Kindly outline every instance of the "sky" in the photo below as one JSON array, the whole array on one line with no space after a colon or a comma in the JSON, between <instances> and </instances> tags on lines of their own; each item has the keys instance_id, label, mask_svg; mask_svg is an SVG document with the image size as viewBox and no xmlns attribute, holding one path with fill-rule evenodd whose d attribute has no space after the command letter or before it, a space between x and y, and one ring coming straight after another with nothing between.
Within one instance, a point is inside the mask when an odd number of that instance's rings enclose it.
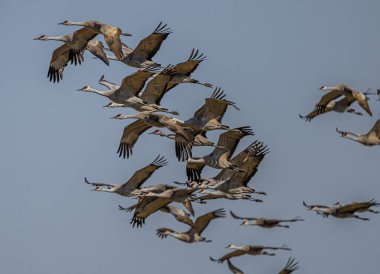
<instances>
[{"instance_id":1,"label":"sky","mask_svg":"<svg viewBox=\"0 0 380 274\"><path fill-rule=\"evenodd\" d=\"M211 263L208 256L218 257L224 255L228 244L279 245L287 244L293 251L279 251L275 257L245 256L237 258L232 262L246 273L278 273L291 255L300 263L299 273L315 274L358 273L373 273L379 266L380 243L377 236L380 226L380 216L365 214L372 221L324 219L303 207L301 202L331 204L337 201L345 203L380 198L378 147L367 147L339 137L334 128L365 134L380 116L379 103L374 97L370 102L374 116L331 113L319 117L309 123L298 118L298 114L308 114L321 96L320 86L345 83L359 90L380 88L380 69L379 1L330 0L310 1L293 0L285 1L124 1L112 0L106 1L6 1L2 0L0 12L0 23L3 27L0 92L1 100L0 169L2 190L0 194L0 273L17 274L53 274L190 273L228 273L227 265ZM195 205L196 216L222 207L244 216L260 216L270 218L290 218L301 215L306 221L292 224L290 229L264 229L257 227L239 227L240 222L229 217L213 221L202 234L213 242L188 244L169 238L163 240L154 235L157 228L168 227L185 232L188 228L164 212L149 217L142 229L132 228L129 223L131 216L119 211L116 206L133 204L134 200L113 194L92 192L83 179L113 183L123 183L138 169L148 164L160 153L168 159L169 165L159 170L147 181L146 185L186 180L185 165L176 161L173 142L150 135L143 135L134 148L134 155L129 159L120 159L116 153L123 128L130 122L108 119L118 113L132 114L134 110L111 110L102 108L109 100L93 94L75 91L87 84L98 89L97 81L103 73L108 80L118 83L135 70L121 63L112 62L109 68L86 52L82 66L67 66L63 81L58 84L50 83L46 77L52 52L60 43L32 40L42 34L57 36L72 32L78 28L56 25L64 20L81 21L93 19L117 26L134 36L122 38L131 47L136 46L139 40L151 33L161 20L174 31L163 44L154 59L161 64L173 64L186 60L193 48L197 48L208 57L193 75L196 79L222 87L241 110L228 109L223 122L233 127L251 126L256 134L252 137L243 139L236 151L240 151L257 138L271 148L249 186L268 193L262 204L246 201L215 200L203 205ZM213 91L198 85L182 84L164 98L161 105L180 112L180 119L190 118ZM210 152L209 148L196 148L193 155L201 156ZM202 175L213 177L218 171L206 167ZM209 137L216 141L220 132L212 132Z\"/></svg>"}]
</instances>

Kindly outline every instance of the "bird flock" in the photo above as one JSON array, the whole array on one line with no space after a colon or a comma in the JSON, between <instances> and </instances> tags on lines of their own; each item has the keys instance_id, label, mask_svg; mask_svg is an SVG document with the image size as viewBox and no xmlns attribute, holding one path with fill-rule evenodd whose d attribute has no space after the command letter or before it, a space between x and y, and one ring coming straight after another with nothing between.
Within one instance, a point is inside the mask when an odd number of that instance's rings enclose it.
<instances>
[{"instance_id":1,"label":"bird flock","mask_svg":"<svg viewBox=\"0 0 380 274\"><path fill-rule=\"evenodd\" d=\"M50 81L57 83L63 80L63 73L68 64L81 65L84 61L84 52L88 51L108 66L111 60L121 62L138 70L124 78L119 85L106 80L103 74L97 84L104 86L107 90L99 90L87 85L78 91L94 93L110 99L105 108L131 108L138 111L133 115L119 114L111 118L120 120L131 119L135 120L124 128L117 151L118 156L124 158L132 157L135 145L141 136L149 129L154 128L149 134L161 137L173 143L173 151L178 161L185 163L186 181L169 184L142 185L158 170L168 165L166 157L159 155L145 167L138 170L123 184L115 184L89 181L85 176L85 183L93 187L92 191L115 193L137 201L133 205L126 207L119 205L119 209L132 215L130 223L133 227L142 227L150 215L161 212L170 214L179 222L189 227L187 231L181 232L165 227L155 230L158 237L164 239L169 236L185 243L212 242L202 234L212 221L226 217L226 211L222 208L210 211L193 219L196 215L192 204L207 204L208 200L220 199L237 200L244 200L263 204L261 197L268 194L247 186L256 173L260 164L269 152L269 148L262 141L252 140L246 148L235 154L239 142L244 138L252 139L255 134L250 125L232 127L221 122L227 110L239 111L238 105L227 98L227 93L220 87L194 79L192 75L201 63L206 60L206 56L197 49L192 49L188 59L178 64L163 66L152 60L172 31L166 24L160 22L150 35L141 40L133 50L122 41L120 36L132 36L117 27L93 20L81 22L74 22L66 20L59 25L82 27L72 33L58 37L40 35L34 40L47 41L51 40L63 42L52 54L47 76ZM315 106L314 110L301 118L309 122L320 115L332 111L342 113L346 112L358 115L364 115L350 107L355 101L368 115L372 116L368 96L376 93L358 91L343 84L334 86L322 86L319 90L328 91ZM191 117L182 121L174 116L180 115L178 110L171 110L161 105L161 101L168 92L183 83L189 83L213 90ZM372 208L380 205L372 199L367 201L344 204L338 202L332 205L309 205L305 202L302 203L308 210L313 211L325 218L331 215L337 218L353 218L361 220L370 220L358 214L363 212L380 213ZM231 263L231 259L245 254L255 256L261 255L274 256L276 251L292 251L287 245L271 246L246 244L241 246L230 244L226 247L232 251L216 259L210 256L211 261L221 263L226 261L230 271L235 274L244 272ZM233 219L242 220L241 226L257 226L268 229L279 228L289 228L291 223L305 221L301 217L278 219L258 217L241 217L230 210ZM367 134L360 135L336 129L340 136L369 146L380 145L380 118ZM299 266L294 257L290 257L279 274L286 274L298 270ZM193 156L192 146L201 146L210 147L211 153L204 156ZM205 166L220 170L216 176L209 178L202 177L202 171ZM207 132L215 130L221 131L217 143L207 138ZM95 38L101 34L108 48L104 47L102 42ZM107 51L112 52L114 56L106 55ZM183 204L183 209L173 204ZM223 222L216 222L219 226Z\"/></svg>"}]
</instances>

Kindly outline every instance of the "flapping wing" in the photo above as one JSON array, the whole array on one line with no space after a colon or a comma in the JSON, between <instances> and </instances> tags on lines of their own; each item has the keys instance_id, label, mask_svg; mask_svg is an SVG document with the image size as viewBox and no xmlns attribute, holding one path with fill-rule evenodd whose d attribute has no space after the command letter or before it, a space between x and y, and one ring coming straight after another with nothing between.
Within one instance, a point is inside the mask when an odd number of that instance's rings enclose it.
<instances>
[{"instance_id":1,"label":"flapping wing","mask_svg":"<svg viewBox=\"0 0 380 274\"><path fill-rule=\"evenodd\" d=\"M141 120L137 120L124 128L123 134L121 138L119 147L117 153L119 153L119 157L121 157L125 158L126 156L128 159L131 154L132 156L133 148L134 146L141 134L147 130L152 127L150 125Z\"/></svg>"},{"instance_id":2,"label":"flapping wing","mask_svg":"<svg viewBox=\"0 0 380 274\"><path fill-rule=\"evenodd\" d=\"M199 109L195 112L194 117L198 118L199 120L201 119L205 121L208 121L212 119L216 119L220 122L222 119L226 111L228 106L232 106L236 109L239 110L239 109L234 102L225 99L225 93L222 89L217 87L214 91L210 98L206 98L205 100L205 104Z\"/></svg>"},{"instance_id":3,"label":"flapping wing","mask_svg":"<svg viewBox=\"0 0 380 274\"><path fill-rule=\"evenodd\" d=\"M175 231L169 228L160 228L156 230L156 235L160 238L162 239L167 238L167 234L165 233L169 232L171 233L175 232Z\"/></svg>"},{"instance_id":4,"label":"flapping wing","mask_svg":"<svg viewBox=\"0 0 380 274\"><path fill-rule=\"evenodd\" d=\"M195 229L194 227L195 232L199 234L200 235L209 224L211 220L218 218L224 218L225 216L225 211L222 207L221 209L216 210L203 215L197 218L195 222Z\"/></svg>"},{"instance_id":5,"label":"flapping wing","mask_svg":"<svg viewBox=\"0 0 380 274\"><path fill-rule=\"evenodd\" d=\"M163 97L166 93L166 89L168 84L171 80L173 76L172 71L172 67L173 66L169 65L166 67L149 82L140 97L145 103L150 104L155 104L159 105Z\"/></svg>"},{"instance_id":6,"label":"flapping wing","mask_svg":"<svg viewBox=\"0 0 380 274\"><path fill-rule=\"evenodd\" d=\"M289 274L297 270L298 270L299 266L298 267L298 262L296 262L294 257L290 257L287 262L285 266L279 273L280 274Z\"/></svg>"},{"instance_id":7,"label":"flapping wing","mask_svg":"<svg viewBox=\"0 0 380 274\"><path fill-rule=\"evenodd\" d=\"M242 138L249 135L253 136L254 132L252 131L251 127L247 126L246 127L242 127L231 129L223 133L219 136L219 139L216 147L212 153L209 155L213 158L217 158L221 155L226 152L228 152L228 159L234 152L238 144Z\"/></svg>"},{"instance_id":8,"label":"flapping wing","mask_svg":"<svg viewBox=\"0 0 380 274\"><path fill-rule=\"evenodd\" d=\"M189 161L188 161L186 165L186 173L189 181L195 181L200 179L201 177L201 173L203 169L205 166L205 164L201 162ZM195 158L193 159L197 159L199 158Z\"/></svg>"},{"instance_id":9,"label":"flapping wing","mask_svg":"<svg viewBox=\"0 0 380 274\"><path fill-rule=\"evenodd\" d=\"M380 138L380 119L378 119L373 127L367 134L367 135L374 134L379 138Z\"/></svg>"},{"instance_id":10,"label":"flapping wing","mask_svg":"<svg viewBox=\"0 0 380 274\"><path fill-rule=\"evenodd\" d=\"M331 101L341 96L341 92L337 90L332 90L334 91L331 91L322 96L322 97L318 103L317 103L315 107L315 111L320 112L318 113L322 113L325 111L326 107L330 101Z\"/></svg>"},{"instance_id":11,"label":"flapping wing","mask_svg":"<svg viewBox=\"0 0 380 274\"><path fill-rule=\"evenodd\" d=\"M175 65L173 69L175 73L189 76L196 70L200 63L206 60L206 56L203 55L203 53L199 54L199 50L192 49L190 56L187 61Z\"/></svg>"},{"instance_id":12,"label":"flapping wing","mask_svg":"<svg viewBox=\"0 0 380 274\"><path fill-rule=\"evenodd\" d=\"M147 80L157 72L157 66L151 66L149 67L138 71L132 74L127 76L123 79L121 84L119 88L115 93L121 99L127 99L134 96L137 96L144 86Z\"/></svg>"},{"instance_id":13,"label":"flapping wing","mask_svg":"<svg viewBox=\"0 0 380 274\"><path fill-rule=\"evenodd\" d=\"M211 261L214 261L219 263L223 263L224 261L229 259L233 257L237 257L245 254L247 252L240 250L236 250L234 251L229 253L218 259L215 259L211 257L210 258Z\"/></svg>"},{"instance_id":14,"label":"flapping wing","mask_svg":"<svg viewBox=\"0 0 380 274\"><path fill-rule=\"evenodd\" d=\"M48 72L47 76L49 80L55 82L59 82L63 77L63 72L65 67L69 61L72 57L71 49L70 48L67 44L63 44L63 45L54 50L50 63Z\"/></svg>"},{"instance_id":15,"label":"flapping wing","mask_svg":"<svg viewBox=\"0 0 380 274\"><path fill-rule=\"evenodd\" d=\"M228 268L230 269L233 274L244 274L244 272L232 264L230 260L228 258L227 260Z\"/></svg>"},{"instance_id":16,"label":"flapping wing","mask_svg":"<svg viewBox=\"0 0 380 274\"><path fill-rule=\"evenodd\" d=\"M239 172L229 169L224 169L213 179L222 180L229 180L229 183L239 186L246 186L251 179L256 173L259 165L262 161L267 153L269 153L269 150L266 145L259 141L255 141L229 161L236 166L244 172Z\"/></svg>"},{"instance_id":17,"label":"flapping wing","mask_svg":"<svg viewBox=\"0 0 380 274\"><path fill-rule=\"evenodd\" d=\"M94 39L93 39L88 42L86 49L92 53L93 55L97 57L104 62L107 66L109 65L109 61L104 51L104 48L103 43L98 40Z\"/></svg>"},{"instance_id":18,"label":"flapping wing","mask_svg":"<svg viewBox=\"0 0 380 274\"><path fill-rule=\"evenodd\" d=\"M137 224L137 227L141 226L145 223L145 219L151 215L172 202L173 201L169 198L161 198L161 197L155 199L140 210L137 212L136 210L130 223L131 223L133 227Z\"/></svg>"},{"instance_id":19,"label":"flapping wing","mask_svg":"<svg viewBox=\"0 0 380 274\"><path fill-rule=\"evenodd\" d=\"M108 25L101 27L101 32L103 35L106 42L110 49L115 55L117 59L122 60L123 58L122 43L120 39L121 30L118 28Z\"/></svg>"},{"instance_id":20,"label":"flapping wing","mask_svg":"<svg viewBox=\"0 0 380 274\"><path fill-rule=\"evenodd\" d=\"M73 39L74 43L75 44L71 45L71 49L75 52L74 53L78 54L84 51L85 50L87 45L90 40L97 36L98 33L89 28L84 27L78 30L73 33Z\"/></svg>"},{"instance_id":21,"label":"flapping wing","mask_svg":"<svg viewBox=\"0 0 380 274\"><path fill-rule=\"evenodd\" d=\"M120 187L130 188L128 189L133 188L135 189L140 188L141 185L158 169L162 167L167 165L168 163L164 156L161 157L159 154L152 163L139 170L135 172L133 176L124 184Z\"/></svg>"},{"instance_id":22,"label":"flapping wing","mask_svg":"<svg viewBox=\"0 0 380 274\"><path fill-rule=\"evenodd\" d=\"M230 210L230 213L232 217L236 219L247 220L255 220L258 218L248 217L240 217L235 214Z\"/></svg>"},{"instance_id":23,"label":"flapping wing","mask_svg":"<svg viewBox=\"0 0 380 274\"><path fill-rule=\"evenodd\" d=\"M182 134L176 133L175 136L175 148L176 156L179 161L185 161L192 157L192 148L195 137L199 132L199 131L189 128L184 128L184 132Z\"/></svg>"},{"instance_id":24,"label":"flapping wing","mask_svg":"<svg viewBox=\"0 0 380 274\"><path fill-rule=\"evenodd\" d=\"M160 23L154 31L154 32L145 38L140 41L138 45L130 55L132 58L136 58L140 60L151 60L158 51L160 48L162 43L168 36L171 32L170 28L167 27L167 24L163 24L161 21Z\"/></svg>"}]
</instances>

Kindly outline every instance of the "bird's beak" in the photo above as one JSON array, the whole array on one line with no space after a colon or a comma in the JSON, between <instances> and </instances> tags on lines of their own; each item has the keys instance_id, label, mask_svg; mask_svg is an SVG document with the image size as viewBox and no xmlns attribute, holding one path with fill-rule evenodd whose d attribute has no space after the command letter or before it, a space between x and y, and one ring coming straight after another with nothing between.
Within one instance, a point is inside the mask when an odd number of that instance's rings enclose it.
<instances>
[{"instance_id":1,"label":"bird's beak","mask_svg":"<svg viewBox=\"0 0 380 274\"><path fill-rule=\"evenodd\" d=\"M126 33L121 33L121 35L126 36L132 36L132 34L128 33L124 32Z\"/></svg>"},{"instance_id":2,"label":"bird's beak","mask_svg":"<svg viewBox=\"0 0 380 274\"><path fill-rule=\"evenodd\" d=\"M82 87L81 89L75 90L78 91L83 91Z\"/></svg>"},{"instance_id":3,"label":"bird's beak","mask_svg":"<svg viewBox=\"0 0 380 274\"><path fill-rule=\"evenodd\" d=\"M239 225L242 226L244 225L244 222L243 222Z\"/></svg>"},{"instance_id":4,"label":"bird's beak","mask_svg":"<svg viewBox=\"0 0 380 274\"><path fill-rule=\"evenodd\" d=\"M58 25L65 25L66 23L66 21L58 23Z\"/></svg>"},{"instance_id":5,"label":"bird's beak","mask_svg":"<svg viewBox=\"0 0 380 274\"><path fill-rule=\"evenodd\" d=\"M33 39L34 40L40 40L40 36Z\"/></svg>"}]
</instances>

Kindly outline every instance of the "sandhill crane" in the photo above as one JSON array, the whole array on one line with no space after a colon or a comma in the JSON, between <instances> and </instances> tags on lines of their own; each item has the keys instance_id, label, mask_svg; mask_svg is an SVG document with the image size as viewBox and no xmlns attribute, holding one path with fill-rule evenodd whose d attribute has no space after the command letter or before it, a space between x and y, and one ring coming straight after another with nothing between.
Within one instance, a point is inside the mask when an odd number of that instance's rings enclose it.
<instances>
[{"instance_id":1,"label":"sandhill crane","mask_svg":"<svg viewBox=\"0 0 380 274\"><path fill-rule=\"evenodd\" d=\"M202 55L204 54L199 54L199 50L192 49L190 56L187 61L180 63L176 64L173 68L173 76L169 84L168 85L167 90L174 88L177 85L181 83L191 83L198 84L202 85L206 87L212 88L213 85L209 83L202 83L197 80L191 78L191 74L196 70L200 63L206 60L206 56Z\"/></svg>"},{"instance_id":2,"label":"sandhill crane","mask_svg":"<svg viewBox=\"0 0 380 274\"><path fill-rule=\"evenodd\" d=\"M83 60L83 52L86 48L89 41L95 37L97 33L91 30L92 29L83 28L78 30L73 33L57 37L42 35L33 40L48 41L57 41L64 42L64 45L61 46L54 50L50 63L48 72L47 76L51 81L55 82L59 82L63 77L63 73L64 69L68 62L75 63L75 65L80 64Z\"/></svg>"},{"instance_id":3,"label":"sandhill crane","mask_svg":"<svg viewBox=\"0 0 380 274\"><path fill-rule=\"evenodd\" d=\"M164 156L158 155L152 163L137 171L134 174L126 183L119 185L112 184L96 183L91 183L85 177L85 182L95 187L92 191L99 191L115 193L124 196L130 196L131 192L137 189L158 169L162 167L167 165L167 162Z\"/></svg>"},{"instance_id":4,"label":"sandhill crane","mask_svg":"<svg viewBox=\"0 0 380 274\"><path fill-rule=\"evenodd\" d=\"M189 215L190 215L180 208L174 206L168 205L164 207L159 210L163 212L169 213L174 216L177 221L188 225L192 227L196 227L195 226L193 222L190 218Z\"/></svg>"},{"instance_id":5,"label":"sandhill crane","mask_svg":"<svg viewBox=\"0 0 380 274\"><path fill-rule=\"evenodd\" d=\"M202 233L206 228L212 220L219 218L225 218L225 213L224 209L217 209L219 210L212 211L201 216L197 218L194 224L194 228L190 228L187 232L178 232L172 229L168 228L160 228L156 230L158 237L163 238L170 236L179 240L187 243L202 242L212 242L201 236Z\"/></svg>"},{"instance_id":6,"label":"sandhill crane","mask_svg":"<svg viewBox=\"0 0 380 274\"><path fill-rule=\"evenodd\" d=\"M195 200L195 197L193 197L193 193L197 190L188 188L182 189L170 188L164 191L156 193L156 192L143 193L139 195L140 200L134 212L134 214L130 223L134 226L141 227L145 222L146 218L158 211L169 204L173 202L177 202L182 203L192 214L193 210L191 204L191 200Z\"/></svg>"},{"instance_id":7,"label":"sandhill crane","mask_svg":"<svg viewBox=\"0 0 380 274\"><path fill-rule=\"evenodd\" d=\"M363 135L358 135L354 133L342 131L339 131L337 127L336 130L341 136L342 137L358 142L364 145L369 146L380 145L380 119L378 119L372 129L367 133Z\"/></svg>"},{"instance_id":8,"label":"sandhill crane","mask_svg":"<svg viewBox=\"0 0 380 274\"><path fill-rule=\"evenodd\" d=\"M227 259L227 261L228 267L233 274L244 274L244 272L235 266L233 265L229 259Z\"/></svg>"},{"instance_id":9,"label":"sandhill crane","mask_svg":"<svg viewBox=\"0 0 380 274\"><path fill-rule=\"evenodd\" d=\"M324 95L316 105L314 110L305 116L299 115L300 118L310 122L313 119L319 115L325 113L332 111L341 113L345 112L352 113L358 115L362 115L362 113L358 112L351 108L348 107L350 107L352 103L356 101L354 97L345 97L345 95L342 99L336 100L331 99L331 97L335 97L335 91L331 91Z\"/></svg>"},{"instance_id":10,"label":"sandhill crane","mask_svg":"<svg viewBox=\"0 0 380 274\"><path fill-rule=\"evenodd\" d=\"M90 30L97 34L102 34L107 44L118 60L120 60L123 58L122 45L120 38L120 35L127 36L132 36L128 33L123 33L121 29L113 26L112 25L108 25L98 21L92 20L81 22L72 22L67 20L58 24L62 25L71 26L82 26L86 29Z\"/></svg>"},{"instance_id":11,"label":"sandhill crane","mask_svg":"<svg viewBox=\"0 0 380 274\"><path fill-rule=\"evenodd\" d=\"M371 209L371 207L380 205L380 203L378 203L372 199L372 200L364 202L359 202L361 203L356 202L349 204L345 205L338 202L334 206L316 205L308 205L303 201L303 205L308 209L316 212L326 218L331 215L337 218L354 218L366 221L370 219L361 217L355 213L359 212L363 212L367 211L376 214L380 212Z\"/></svg>"},{"instance_id":12,"label":"sandhill crane","mask_svg":"<svg viewBox=\"0 0 380 274\"><path fill-rule=\"evenodd\" d=\"M156 114L151 111L144 111L131 115L119 114L111 118L118 119L138 119L137 121L125 127L121 138L119 147L117 153L119 153L119 157L128 158L132 154L132 150L140 135L148 129L152 127L165 127L174 132L186 137L182 125L182 121L178 119L159 114Z\"/></svg>"},{"instance_id":13,"label":"sandhill crane","mask_svg":"<svg viewBox=\"0 0 380 274\"><path fill-rule=\"evenodd\" d=\"M153 32L153 33L141 40L135 49L134 49L128 54L120 58L117 55L117 59L113 58L114 57L107 56L110 60L119 60L125 64L132 67L139 68L144 68L152 65L156 65L160 66L159 64L155 63L152 59L160 48L162 43L168 36L172 31L166 26L168 25L161 22L159 24ZM128 53L125 50L124 53Z\"/></svg>"},{"instance_id":14,"label":"sandhill crane","mask_svg":"<svg viewBox=\"0 0 380 274\"><path fill-rule=\"evenodd\" d=\"M196 111L193 117L185 121L183 126L191 128L187 130L187 137L185 138L177 133L175 137L176 145L175 144L177 158L181 161L185 161L192 156L191 150L193 141L196 135L198 135L201 131L205 131L223 129L228 129L229 127L220 123L228 107L231 106L238 110L240 109L236 106L234 102L225 99L225 94L223 89L217 87L214 91L210 98L205 98L205 104L200 108Z\"/></svg>"},{"instance_id":15,"label":"sandhill crane","mask_svg":"<svg viewBox=\"0 0 380 274\"><path fill-rule=\"evenodd\" d=\"M353 89L344 84L339 84L335 86L324 86L320 87L320 90L327 91L325 90L331 91L329 94L329 98L332 100L342 96L355 99L362 108L372 117L372 113L369 106L368 101L369 100L367 96L368 94L372 94L374 93L365 92L363 93L359 91ZM320 105L321 111L327 106Z\"/></svg>"},{"instance_id":16,"label":"sandhill crane","mask_svg":"<svg viewBox=\"0 0 380 274\"><path fill-rule=\"evenodd\" d=\"M195 136L195 138L193 142L193 146L211 146L216 147L216 145L211 141L207 139L205 130L204 132L203 130L202 132ZM148 134L156 135L162 137L169 138L167 139L175 140L175 134L168 134L158 129L151 132Z\"/></svg>"},{"instance_id":17,"label":"sandhill crane","mask_svg":"<svg viewBox=\"0 0 380 274\"><path fill-rule=\"evenodd\" d=\"M233 218L242 220L244 221L240 224L244 226L253 225L259 226L265 228L271 228L278 227L289 228L289 225L284 225L280 223L288 222L291 222L304 221L304 219L299 218L280 220L282 219L267 219L263 218L245 217L240 217L235 214L231 211L230 212L230 213Z\"/></svg>"},{"instance_id":18,"label":"sandhill crane","mask_svg":"<svg viewBox=\"0 0 380 274\"><path fill-rule=\"evenodd\" d=\"M298 262L296 262L294 257L290 257L287 262L285 266L279 273L280 274L289 274L297 270L298 270L299 266L298 267Z\"/></svg>"},{"instance_id":19,"label":"sandhill crane","mask_svg":"<svg viewBox=\"0 0 380 274\"><path fill-rule=\"evenodd\" d=\"M186 171L188 179L192 181L200 179L202 170L206 165L215 168L220 169L229 168L237 171L241 170L235 165L234 165L229 161L231 156L234 152L238 144L242 138L249 135L253 136L254 134L250 127L241 127L237 128L231 129L220 135L217 145L218 147L210 154L201 158L197 157L188 158L186 166Z\"/></svg>"},{"instance_id":20,"label":"sandhill crane","mask_svg":"<svg viewBox=\"0 0 380 274\"><path fill-rule=\"evenodd\" d=\"M228 259L246 254L255 256L258 255L264 255L273 256L277 254L273 253L270 253L264 250L284 250L291 251L291 249L284 245L280 247L276 247L256 246L248 245L236 246L232 244L231 244L226 247L227 248L234 249L235 251L229 253L218 259L213 259L215 258L210 257L210 260L215 262L222 263L226 260Z\"/></svg>"}]
</instances>

